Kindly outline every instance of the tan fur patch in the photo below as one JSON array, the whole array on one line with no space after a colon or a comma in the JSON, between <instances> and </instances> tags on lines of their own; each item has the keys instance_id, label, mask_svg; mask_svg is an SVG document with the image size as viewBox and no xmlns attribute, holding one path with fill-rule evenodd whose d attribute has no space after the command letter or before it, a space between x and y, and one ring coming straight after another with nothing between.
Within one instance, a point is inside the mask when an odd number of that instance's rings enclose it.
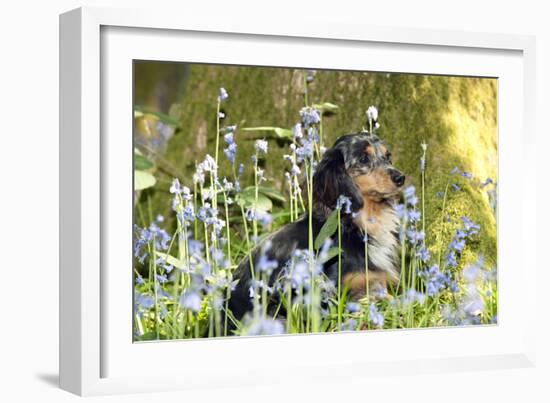
<instances>
[{"instance_id":1,"label":"tan fur patch","mask_svg":"<svg viewBox=\"0 0 550 403\"><path fill-rule=\"evenodd\" d=\"M386 154L388 150L387 149L384 145L380 145L379 148L381 154L384 155Z\"/></svg>"},{"instance_id":2,"label":"tan fur patch","mask_svg":"<svg viewBox=\"0 0 550 403\"><path fill-rule=\"evenodd\" d=\"M354 273L348 273L342 277L343 286L348 288L348 294L352 300L357 300L365 296L366 292L366 278L365 273L358 272ZM382 271L375 271L369 270L368 273L369 293L372 291L378 291L382 289L387 292L387 274Z\"/></svg>"},{"instance_id":3,"label":"tan fur patch","mask_svg":"<svg viewBox=\"0 0 550 403\"><path fill-rule=\"evenodd\" d=\"M370 240L368 252L370 260L374 267L389 274L392 280L398 279L398 272L395 263L397 255L397 245L394 234L398 229L399 221L392 206L386 201L383 198L396 192L396 188L387 174L378 171L373 173L354 177L355 184L363 195L363 208L358 211L354 221L357 226L367 233Z\"/></svg>"},{"instance_id":4,"label":"tan fur patch","mask_svg":"<svg viewBox=\"0 0 550 403\"><path fill-rule=\"evenodd\" d=\"M368 145L365 150L365 151L368 155L372 155L371 156L375 154L375 151L373 146L372 145Z\"/></svg>"},{"instance_id":5,"label":"tan fur patch","mask_svg":"<svg viewBox=\"0 0 550 403\"><path fill-rule=\"evenodd\" d=\"M392 194L397 192L397 188L391 179L389 174L383 170L380 169L368 174L355 176L354 181L364 197L369 197L375 200L380 200L381 196L388 194Z\"/></svg>"}]
</instances>

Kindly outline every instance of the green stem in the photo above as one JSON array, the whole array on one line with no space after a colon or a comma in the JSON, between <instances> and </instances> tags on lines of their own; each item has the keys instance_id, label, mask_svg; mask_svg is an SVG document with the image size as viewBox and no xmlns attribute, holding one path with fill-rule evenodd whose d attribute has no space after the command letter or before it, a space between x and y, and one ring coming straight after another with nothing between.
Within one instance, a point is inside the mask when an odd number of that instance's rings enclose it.
<instances>
[{"instance_id":1,"label":"green stem","mask_svg":"<svg viewBox=\"0 0 550 403\"><path fill-rule=\"evenodd\" d=\"M155 325L156 337L157 341L160 337L159 319L159 308L158 299L157 284L157 279L156 258L157 260L155 248L153 246L151 255L152 259L149 261L152 261L153 269L154 291L154 296L155 318ZM153 237L153 245L155 241Z\"/></svg>"},{"instance_id":2,"label":"green stem","mask_svg":"<svg viewBox=\"0 0 550 403\"><path fill-rule=\"evenodd\" d=\"M218 151L219 147L220 127L220 119L219 115L220 111L220 105L221 101L219 97L217 102L216 123L216 142L215 157L216 167L218 164Z\"/></svg>"},{"instance_id":3,"label":"green stem","mask_svg":"<svg viewBox=\"0 0 550 403\"><path fill-rule=\"evenodd\" d=\"M246 220L246 216L245 214L243 205L241 203L241 212L242 216L246 242L247 246L247 253L249 260L249 264L251 275L252 280L256 279L255 278L254 265L251 248L249 236L248 226Z\"/></svg>"},{"instance_id":4,"label":"green stem","mask_svg":"<svg viewBox=\"0 0 550 403\"><path fill-rule=\"evenodd\" d=\"M225 192L223 193L224 199L224 205L226 221L226 226L227 248L227 253L230 267L232 265L231 246L231 238L229 222L229 209L227 201L227 196Z\"/></svg>"},{"instance_id":5,"label":"green stem","mask_svg":"<svg viewBox=\"0 0 550 403\"><path fill-rule=\"evenodd\" d=\"M448 191L450 184L450 176L449 176L445 189L443 198L441 216L440 221L442 225L440 233L440 237L441 237L440 241L438 257L438 261L440 268L441 266L441 258L443 246L443 226L445 210L448 192Z\"/></svg>"}]
</instances>

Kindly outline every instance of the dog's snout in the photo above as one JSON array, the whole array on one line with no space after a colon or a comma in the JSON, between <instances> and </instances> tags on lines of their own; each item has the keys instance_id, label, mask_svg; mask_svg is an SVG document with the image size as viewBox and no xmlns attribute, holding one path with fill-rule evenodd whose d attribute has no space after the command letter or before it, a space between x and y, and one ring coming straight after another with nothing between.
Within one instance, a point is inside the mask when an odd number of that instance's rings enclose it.
<instances>
[{"instance_id":1,"label":"dog's snout","mask_svg":"<svg viewBox=\"0 0 550 403\"><path fill-rule=\"evenodd\" d=\"M403 186L403 185L405 181L405 175L403 175L400 171L393 169L391 170L390 171L390 176L392 181L395 185L399 187Z\"/></svg>"}]
</instances>

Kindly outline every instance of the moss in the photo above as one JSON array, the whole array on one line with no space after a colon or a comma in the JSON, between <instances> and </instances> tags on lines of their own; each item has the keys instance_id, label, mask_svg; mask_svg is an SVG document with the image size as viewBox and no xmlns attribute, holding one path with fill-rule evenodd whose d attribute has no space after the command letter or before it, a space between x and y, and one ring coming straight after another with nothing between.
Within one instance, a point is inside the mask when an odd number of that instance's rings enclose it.
<instances>
[{"instance_id":1,"label":"moss","mask_svg":"<svg viewBox=\"0 0 550 403\"><path fill-rule=\"evenodd\" d=\"M420 191L419 159L422 153L420 145L424 140L428 145L426 181L426 215L428 236L431 251L438 251L438 242L448 243L460 216L466 215L482 226L478 241L471 243L464 252L464 261L471 261L481 252L491 265L496 263L496 222L485 190L475 184L489 177L496 180L497 156L496 99L497 83L495 79L358 72L318 71L308 93L311 102L332 102L340 107L339 113L323 120L325 144L331 144L338 136L361 129L365 122L365 110L370 104L378 107L381 127L378 133L391 148L395 165L406 173L409 181ZM180 76L177 115L182 127L170 141L165 157L164 169L157 172L158 184L153 190L143 194L140 203L144 204L150 195L151 209L168 216L170 211L167 188L172 176L178 175L182 182L190 184L195 162L202 159L206 153L214 154L216 122L216 99L219 87L226 87L230 97L222 106L226 116L224 124L237 124L239 128L257 126L276 126L289 128L299 120L298 112L304 103L302 72L292 69L197 65L178 65L186 72ZM287 148L270 139L269 160L265 167L271 186L283 190L285 164L282 157ZM455 166L472 173L476 179L472 181L454 178L463 191L449 191L445 214L441 212L442 200L437 194L445 190L449 171ZM254 140L259 134L237 130L238 161L249 165ZM158 78L155 67L161 64L152 64L135 75L137 88L144 82L150 82L148 75ZM229 164L221 157L221 172L229 172ZM151 99L144 87L138 92L142 99ZM248 169L245 181L252 180Z\"/></svg>"}]
</instances>

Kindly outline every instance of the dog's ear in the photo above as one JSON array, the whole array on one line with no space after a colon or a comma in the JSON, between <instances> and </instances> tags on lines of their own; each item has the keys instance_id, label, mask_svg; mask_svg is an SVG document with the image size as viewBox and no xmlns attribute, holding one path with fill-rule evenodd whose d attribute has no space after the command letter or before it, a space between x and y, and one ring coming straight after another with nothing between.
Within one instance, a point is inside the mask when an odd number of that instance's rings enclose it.
<instances>
[{"instance_id":1,"label":"dog's ear","mask_svg":"<svg viewBox=\"0 0 550 403\"><path fill-rule=\"evenodd\" d=\"M336 206L337 201L340 195L350 198L352 205L352 210L357 212L363 205L363 201L362 196L345 169L345 163L343 153L338 149L334 148L326 151L321 161L317 167L313 180L313 198L315 213L326 215L330 213Z\"/></svg>"}]
</instances>

